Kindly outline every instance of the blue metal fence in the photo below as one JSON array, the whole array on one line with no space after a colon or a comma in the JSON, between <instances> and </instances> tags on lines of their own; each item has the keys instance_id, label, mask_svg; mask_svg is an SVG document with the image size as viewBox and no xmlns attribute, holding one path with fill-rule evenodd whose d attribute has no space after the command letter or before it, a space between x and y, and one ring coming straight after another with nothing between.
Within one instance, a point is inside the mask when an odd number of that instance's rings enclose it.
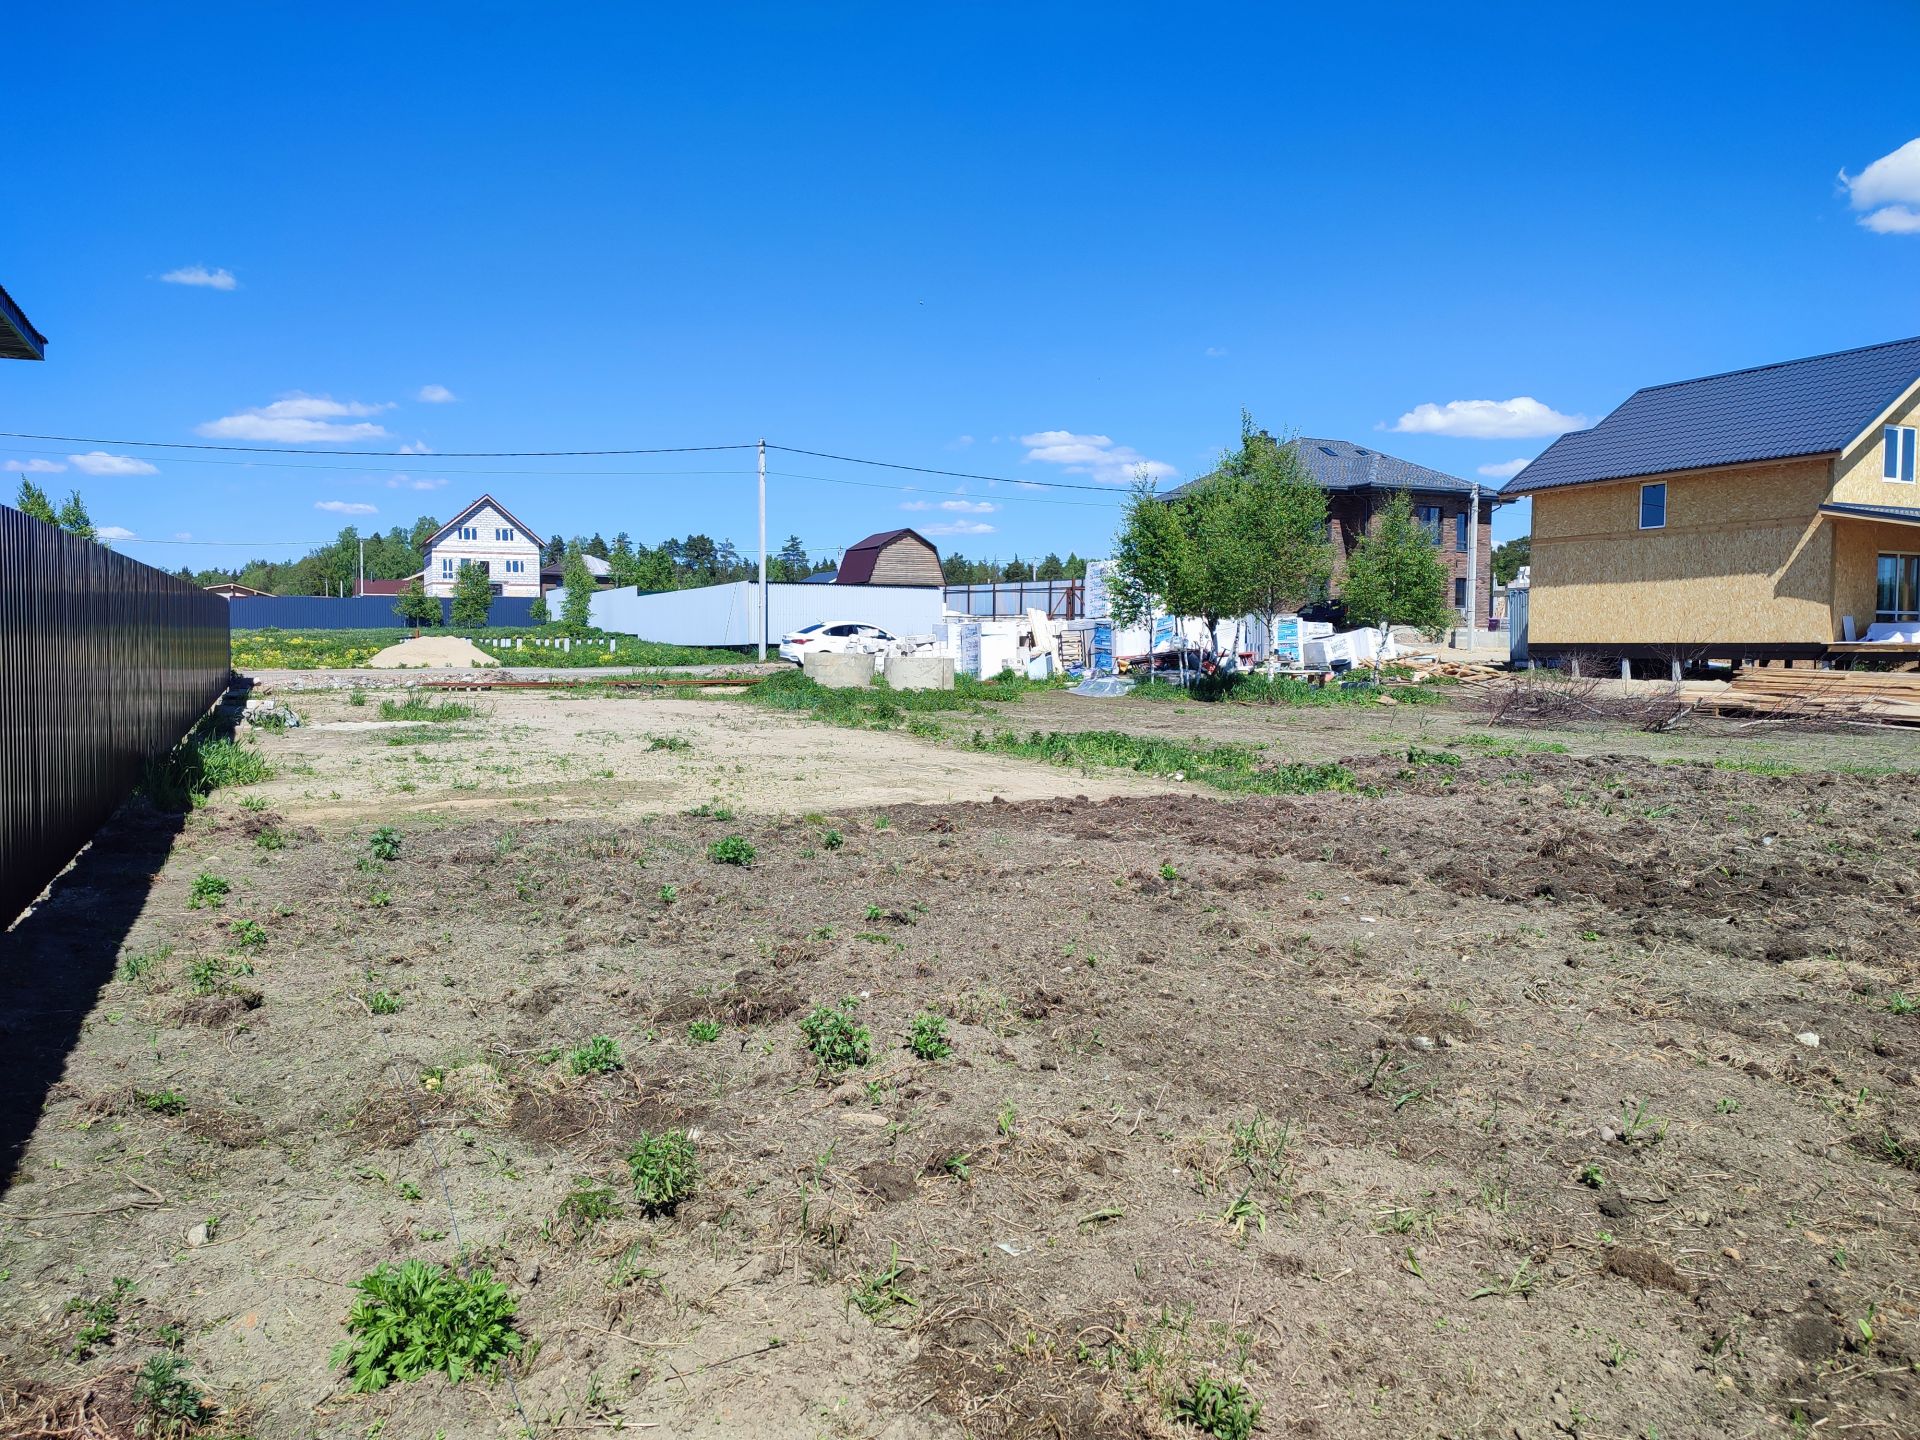
<instances>
[{"instance_id":1,"label":"blue metal fence","mask_svg":"<svg viewBox=\"0 0 1920 1440\"><path fill-rule=\"evenodd\" d=\"M231 599L231 625L235 630L273 627L292 630L331 630L385 628L409 628L396 612L396 596L319 597L309 596L256 596ZM493 627L521 627L531 625L532 597L496 597L491 603L488 624ZM452 601L442 599L442 624L450 622ZM551 608L558 614L557 601Z\"/></svg>"}]
</instances>

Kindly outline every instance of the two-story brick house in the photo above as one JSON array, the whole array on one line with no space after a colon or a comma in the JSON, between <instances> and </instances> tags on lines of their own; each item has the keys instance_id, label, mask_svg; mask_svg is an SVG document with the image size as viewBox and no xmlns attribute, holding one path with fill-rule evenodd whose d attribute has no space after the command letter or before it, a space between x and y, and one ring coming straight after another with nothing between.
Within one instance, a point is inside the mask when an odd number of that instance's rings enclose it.
<instances>
[{"instance_id":1,"label":"two-story brick house","mask_svg":"<svg viewBox=\"0 0 1920 1440\"><path fill-rule=\"evenodd\" d=\"M471 564L486 568L494 595L513 597L537 597L542 593L540 555L544 541L490 495L483 495L460 511L428 540L423 548L425 566L421 578L429 596L452 597L459 569Z\"/></svg>"},{"instance_id":2,"label":"two-story brick house","mask_svg":"<svg viewBox=\"0 0 1920 1440\"><path fill-rule=\"evenodd\" d=\"M1536 657L1687 660L1824 659L1852 642L1920 636L1920 480L1915 437L1920 434L1920 337L1641 389L1593 428L1563 435L1508 485L1506 493L1533 499L1529 652Z\"/></svg>"},{"instance_id":3,"label":"two-story brick house","mask_svg":"<svg viewBox=\"0 0 1920 1440\"><path fill-rule=\"evenodd\" d=\"M1474 619L1484 627L1492 611L1491 519L1494 508L1505 500L1501 491L1345 441L1304 437L1293 442L1305 472L1328 493L1329 529L1334 546L1333 596L1337 599L1347 558L1396 492L1407 491L1416 515L1432 536L1448 573L1449 603L1464 616L1467 612L1470 569L1479 593ZM1477 527L1471 520L1476 494L1480 508ZM1181 485L1162 498L1175 498L1190 487ZM1478 550L1477 563L1469 566L1470 546Z\"/></svg>"}]
</instances>

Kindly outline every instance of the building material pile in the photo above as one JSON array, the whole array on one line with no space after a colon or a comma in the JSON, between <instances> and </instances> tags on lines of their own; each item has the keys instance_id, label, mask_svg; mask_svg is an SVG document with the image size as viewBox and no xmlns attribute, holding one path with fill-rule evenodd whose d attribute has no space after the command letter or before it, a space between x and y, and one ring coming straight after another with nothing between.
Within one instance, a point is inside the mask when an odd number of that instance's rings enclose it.
<instances>
[{"instance_id":1,"label":"building material pile","mask_svg":"<svg viewBox=\"0 0 1920 1440\"><path fill-rule=\"evenodd\" d=\"M1710 713L1768 719L1920 726L1920 674L1828 670L1750 668L1740 671L1726 690L1699 699L1698 708Z\"/></svg>"}]
</instances>

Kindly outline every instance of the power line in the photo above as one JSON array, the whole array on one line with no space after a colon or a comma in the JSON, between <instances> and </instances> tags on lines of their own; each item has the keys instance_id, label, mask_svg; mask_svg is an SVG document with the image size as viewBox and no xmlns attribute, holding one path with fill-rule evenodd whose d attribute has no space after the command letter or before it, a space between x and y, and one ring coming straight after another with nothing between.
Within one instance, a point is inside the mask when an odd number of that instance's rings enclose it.
<instances>
[{"instance_id":1,"label":"power line","mask_svg":"<svg viewBox=\"0 0 1920 1440\"><path fill-rule=\"evenodd\" d=\"M623 478L652 476L669 477L754 474L752 469L638 470L566 470L521 468L440 466L436 462L444 456L405 457L423 469L440 471L447 477L495 475ZM378 466L302 465L264 460L227 460L181 456L169 458L169 464L215 466L255 469L262 468L385 475L411 473L402 462ZM14 446L14 453L46 455L72 459L71 452ZM281 451L276 453L296 454L325 452ZM120 478L109 475L92 477L107 479Z\"/></svg>"},{"instance_id":2,"label":"power line","mask_svg":"<svg viewBox=\"0 0 1920 1440\"><path fill-rule=\"evenodd\" d=\"M1111 494L1115 492L1115 486L999 476L942 469L807 450L768 443L768 449L855 464L954 478L977 480L1019 486L1031 486L1043 488L1085 490Z\"/></svg>"},{"instance_id":3,"label":"power line","mask_svg":"<svg viewBox=\"0 0 1920 1440\"><path fill-rule=\"evenodd\" d=\"M769 470L770 475L842 485L885 490L903 493L960 497L968 496L968 492L961 490L941 490L909 485L891 485L880 482L865 482L842 478ZM1126 502L1118 499L1105 502L1091 502L1016 495L996 495L996 503L1010 501L1114 510Z\"/></svg>"}]
</instances>

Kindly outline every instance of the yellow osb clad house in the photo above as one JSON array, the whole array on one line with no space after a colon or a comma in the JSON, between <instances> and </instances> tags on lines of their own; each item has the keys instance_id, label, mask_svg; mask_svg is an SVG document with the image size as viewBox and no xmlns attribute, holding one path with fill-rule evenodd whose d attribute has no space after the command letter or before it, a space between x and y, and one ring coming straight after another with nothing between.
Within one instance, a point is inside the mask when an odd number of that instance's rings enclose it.
<instances>
[{"instance_id":1,"label":"yellow osb clad house","mask_svg":"<svg viewBox=\"0 0 1920 1440\"><path fill-rule=\"evenodd\" d=\"M1916 427L1920 427L1920 337L1640 390L1593 428L1564 435L1505 487L1505 495L1533 500L1529 650L1535 658L1594 656L1661 660L1826 658L1857 640L1920 641L1920 483L1916 483Z\"/></svg>"}]
</instances>

